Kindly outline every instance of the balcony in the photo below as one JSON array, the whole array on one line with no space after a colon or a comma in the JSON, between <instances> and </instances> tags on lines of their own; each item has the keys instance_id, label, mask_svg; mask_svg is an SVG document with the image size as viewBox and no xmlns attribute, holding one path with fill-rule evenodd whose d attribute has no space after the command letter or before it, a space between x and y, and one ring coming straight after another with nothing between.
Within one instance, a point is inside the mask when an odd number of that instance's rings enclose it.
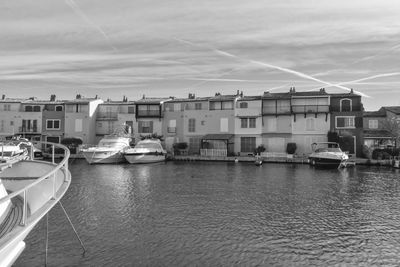
<instances>
[{"instance_id":1,"label":"balcony","mask_svg":"<svg viewBox=\"0 0 400 267\"><path fill-rule=\"evenodd\" d=\"M280 108L264 106L262 114L265 115L287 115L291 114L291 112L290 107Z\"/></svg>"},{"instance_id":2,"label":"balcony","mask_svg":"<svg viewBox=\"0 0 400 267\"><path fill-rule=\"evenodd\" d=\"M118 113L116 112L98 112L97 115L97 120L118 120Z\"/></svg>"},{"instance_id":3,"label":"balcony","mask_svg":"<svg viewBox=\"0 0 400 267\"><path fill-rule=\"evenodd\" d=\"M38 131L38 127L36 127L38 126L29 128L21 126L19 127L18 128L19 133L37 133Z\"/></svg>"},{"instance_id":4,"label":"balcony","mask_svg":"<svg viewBox=\"0 0 400 267\"><path fill-rule=\"evenodd\" d=\"M171 134L175 134L176 132L176 127L167 127L167 133Z\"/></svg>"},{"instance_id":5,"label":"balcony","mask_svg":"<svg viewBox=\"0 0 400 267\"><path fill-rule=\"evenodd\" d=\"M139 110L137 114L137 117L161 117L160 111L158 110L147 110L143 111Z\"/></svg>"},{"instance_id":6,"label":"balcony","mask_svg":"<svg viewBox=\"0 0 400 267\"><path fill-rule=\"evenodd\" d=\"M292 112L296 114L297 113L303 113L301 114L308 113L328 113L329 111L329 105L292 105Z\"/></svg>"}]
</instances>

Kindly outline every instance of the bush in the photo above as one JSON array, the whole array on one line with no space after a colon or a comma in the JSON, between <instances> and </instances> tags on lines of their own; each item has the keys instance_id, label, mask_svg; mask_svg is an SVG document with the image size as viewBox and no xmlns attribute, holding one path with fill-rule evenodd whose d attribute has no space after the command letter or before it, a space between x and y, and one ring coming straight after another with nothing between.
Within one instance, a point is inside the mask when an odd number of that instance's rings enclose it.
<instances>
[{"instance_id":1,"label":"bush","mask_svg":"<svg viewBox=\"0 0 400 267\"><path fill-rule=\"evenodd\" d=\"M256 155L261 153L265 151L266 149L262 143L261 145L260 145L256 148L254 152Z\"/></svg>"},{"instance_id":2,"label":"bush","mask_svg":"<svg viewBox=\"0 0 400 267\"><path fill-rule=\"evenodd\" d=\"M372 159L383 159L381 160L389 159L394 156L397 156L399 153L399 149L394 149L387 148L383 149L374 149L372 153Z\"/></svg>"},{"instance_id":3,"label":"bush","mask_svg":"<svg viewBox=\"0 0 400 267\"><path fill-rule=\"evenodd\" d=\"M287 146L286 150L287 154L294 154L297 148L297 147L296 143L288 143Z\"/></svg>"},{"instance_id":4,"label":"bush","mask_svg":"<svg viewBox=\"0 0 400 267\"><path fill-rule=\"evenodd\" d=\"M328 141L329 142L334 142L339 143L340 138L339 137L338 133L337 132L333 132L329 131L327 135Z\"/></svg>"},{"instance_id":5,"label":"bush","mask_svg":"<svg viewBox=\"0 0 400 267\"><path fill-rule=\"evenodd\" d=\"M182 142L178 143L174 143L173 146L174 149L186 149L188 146L189 145L185 142Z\"/></svg>"}]
</instances>

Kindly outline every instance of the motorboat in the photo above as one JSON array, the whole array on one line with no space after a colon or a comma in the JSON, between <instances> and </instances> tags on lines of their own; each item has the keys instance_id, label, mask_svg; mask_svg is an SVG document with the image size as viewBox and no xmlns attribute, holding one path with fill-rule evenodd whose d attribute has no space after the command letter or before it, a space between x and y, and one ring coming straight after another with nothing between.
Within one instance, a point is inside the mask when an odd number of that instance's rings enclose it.
<instances>
[{"instance_id":1,"label":"motorboat","mask_svg":"<svg viewBox=\"0 0 400 267\"><path fill-rule=\"evenodd\" d=\"M21 160L27 159L28 157L28 151L27 146L30 144L26 143L17 141L7 141L0 144L0 163L12 163Z\"/></svg>"},{"instance_id":2,"label":"motorboat","mask_svg":"<svg viewBox=\"0 0 400 267\"><path fill-rule=\"evenodd\" d=\"M124 150L130 148L131 136L124 134L110 134L112 135L107 135L102 138L99 142L97 146L89 147L81 149L81 152L89 164L110 163L118 163L125 162L125 158L123 154Z\"/></svg>"},{"instance_id":3,"label":"motorboat","mask_svg":"<svg viewBox=\"0 0 400 267\"><path fill-rule=\"evenodd\" d=\"M124 151L124 155L126 160L130 163L136 164L139 163L152 163L165 161L167 152L163 148L159 139L146 139L138 142L134 147L135 148L130 148Z\"/></svg>"},{"instance_id":4,"label":"motorboat","mask_svg":"<svg viewBox=\"0 0 400 267\"><path fill-rule=\"evenodd\" d=\"M16 260L25 248L25 244L24 239L41 219L49 212L51 208L59 202L69 187L71 180L71 175L68 169L69 150L64 146L57 144L52 144L64 150L64 159L59 163L37 160L31 158L17 161L10 166L9 163L0 163L0 266L11 266Z\"/></svg>"},{"instance_id":5,"label":"motorboat","mask_svg":"<svg viewBox=\"0 0 400 267\"><path fill-rule=\"evenodd\" d=\"M332 168L337 168L341 166L345 166L347 161L349 157L346 153L341 150L339 144L335 142L322 142L318 143L313 143L312 146L313 152L309 155L309 159L310 165L319 167Z\"/></svg>"}]
</instances>

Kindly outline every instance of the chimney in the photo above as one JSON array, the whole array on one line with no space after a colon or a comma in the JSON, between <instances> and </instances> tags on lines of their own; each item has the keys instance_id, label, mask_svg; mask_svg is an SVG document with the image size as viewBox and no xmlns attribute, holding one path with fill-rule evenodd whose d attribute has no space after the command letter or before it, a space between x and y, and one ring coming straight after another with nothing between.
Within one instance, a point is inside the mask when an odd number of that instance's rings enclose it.
<instances>
[{"instance_id":1,"label":"chimney","mask_svg":"<svg viewBox=\"0 0 400 267\"><path fill-rule=\"evenodd\" d=\"M80 94L77 94L76 97L76 99L81 99L82 98Z\"/></svg>"},{"instance_id":2,"label":"chimney","mask_svg":"<svg viewBox=\"0 0 400 267\"><path fill-rule=\"evenodd\" d=\"M350 93L351 94L355 93L354 92L352 87Z\"/></svg>"},{"instance_id":3,"label":"chimney","mask_svg":"<svg viewBox=\"0 0 400 267\"><path fill-rule=\"evenodd\" d=\"M193 93L189 93L188 98L191 99L195 99L195 94Z\"/></svg>"},{"instance_id":4,"label":"chimney","mask_svg":"<svg viewBox=\"0 0 400 267\"><path fill-rule=\"evenodd\" d=\"M54 94L53 93L50 97L50 101L54 102L56 99L56 95Z\"/></svg>"},{"instance_id":5,"label":"chimney","mask_svg":"<svg viewBox=\"0 0 400 267\"><path fill-rule=\"evenodd\" d=\"M6 96L4 93L2 96L2 100L4 100Z\"/></svg>"},{"instance_id":6,"label":"chimney","mask_svg":"<svg viewBox=\"0 0 400 267\"><path fill-rule=\"evenodd\" d=\"M142 99L145 99L146 98L145 95L144 93Z\"/></svg>"},{"instance_id":7,"label":"chimney","mask_svg":"<svg viewBox=\"0 0 400 267\"><path fill-rule=\"evenodd\" d=\"M240 96L241 97L243 97L243 91L241 91Z\"/></svg>"},{"instance_id":8,"label":"chimney","mask_svg":"<svg viewBox=\"0 0 400 267\"><path fill-rule=\"evenodd\" d=\"M237 90L236 96L237 96L241 95L239 94L239 90Z\"/></svg>"}]
</instances>

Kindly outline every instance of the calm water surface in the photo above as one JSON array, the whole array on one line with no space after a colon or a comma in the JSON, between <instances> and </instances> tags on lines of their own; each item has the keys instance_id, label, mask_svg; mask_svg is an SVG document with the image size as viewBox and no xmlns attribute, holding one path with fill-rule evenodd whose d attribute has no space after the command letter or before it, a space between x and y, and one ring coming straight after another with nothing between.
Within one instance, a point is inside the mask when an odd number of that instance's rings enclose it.
<instances>
[{"instance_id":1,"label":"calm water surface","mask_svg":"<svg viewBox=\"0 0 400 267\"><path fill-rule=\"evenodd\" d=\"M62 202L88 250L83 256L80 246L58 204L49 214L49 237L48 266L272 266L383 265L397 265L400 261L400 177L398 171L382 167L363 167L341 170L315 170L306 165L265 164L259 168L250 163L173 162L151 165L88 165L84 160L75 160L70 165L73 181ZM15 266L44 266L46 221L42 220L26 239L27 246Z\"/></svg>"}]
</instances>

